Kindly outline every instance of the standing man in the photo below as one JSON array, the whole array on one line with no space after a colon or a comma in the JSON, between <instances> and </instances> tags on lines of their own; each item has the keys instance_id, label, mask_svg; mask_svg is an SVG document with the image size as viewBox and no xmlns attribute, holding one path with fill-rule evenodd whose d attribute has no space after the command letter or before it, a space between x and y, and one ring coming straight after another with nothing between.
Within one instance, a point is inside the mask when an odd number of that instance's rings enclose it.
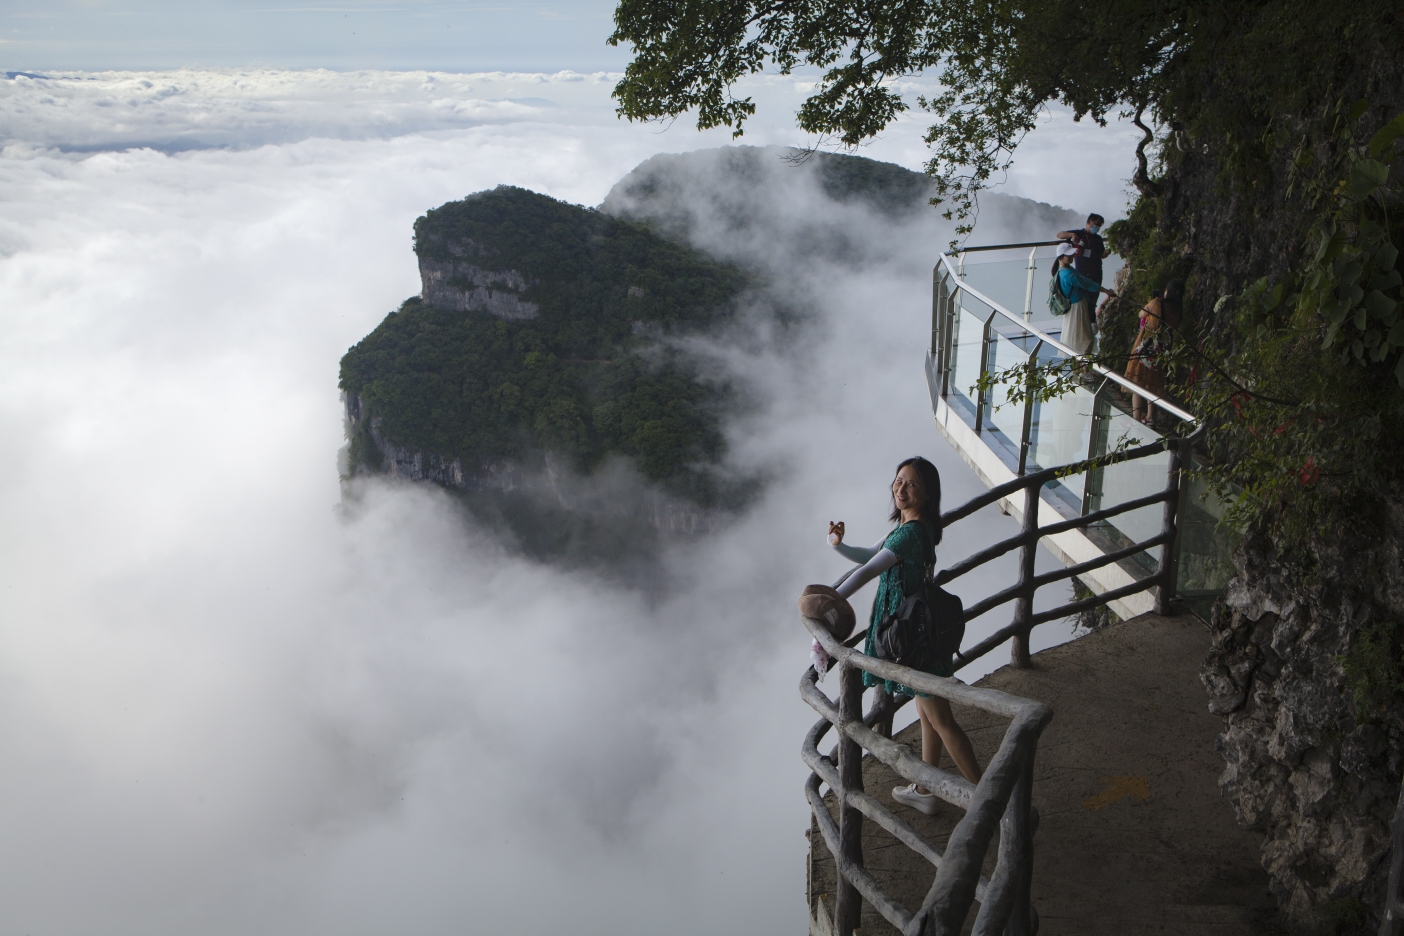
<instances>
[{"instance_id":1,"label":"standing man","mask_svg":"<svg viewBox=\"0 0 1404 936\"><path fill-rule=\"evenodd\" d=\"M1060 231L1055 235L1057 239L1071 241L1078 249L1073 265L1076 272L1094 281L1100 286L1103 278L1102 261L1108 254L1104 241L1099 232L1104 223L1103 217L1095 213L1089 215L1084 229L1075 231Z\"/></svg>"}]
</instances>

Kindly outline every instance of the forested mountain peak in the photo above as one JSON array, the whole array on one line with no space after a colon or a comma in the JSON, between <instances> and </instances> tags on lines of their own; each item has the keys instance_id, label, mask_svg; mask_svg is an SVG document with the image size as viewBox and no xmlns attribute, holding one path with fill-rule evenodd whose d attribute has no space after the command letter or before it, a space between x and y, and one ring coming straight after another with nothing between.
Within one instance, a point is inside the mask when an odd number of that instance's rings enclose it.
<instances>
[{"instance_id":1,"label":"forested mountain peak","mask_svg":"<svg viewBox=\"0 0 1404 936\"><path fill-rule=\"evenodd\" d=\"M695 503L711 506L723 495L706 470L723 454L720 416L733 402L724 383L697 380L696 365L665 341L668 336L705 330L726 322L747 279L738 271L629 222L519 188L501 186L431 210L415 222L415 243L424 287L343 357L340 382L353 424L350 470L418 475L468 490L512 483L512 472L541 462L546 454L586 475L612 454L630 458L646 478Z\"/></svg>"}]
</instances>

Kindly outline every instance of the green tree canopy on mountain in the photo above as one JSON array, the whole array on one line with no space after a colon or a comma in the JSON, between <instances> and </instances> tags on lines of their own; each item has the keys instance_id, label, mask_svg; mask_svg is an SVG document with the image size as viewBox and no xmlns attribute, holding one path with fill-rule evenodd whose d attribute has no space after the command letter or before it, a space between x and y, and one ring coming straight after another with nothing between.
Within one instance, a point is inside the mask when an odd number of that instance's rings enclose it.
<instances>
[{"instance_id":1,"label":"green tree canopy on mountain","mask_svg":"<svg viewBox=\"0 0 1404 936\"><path fill-rule=\"evenodd\" d=\"M633 458L644 475L699 503L710 504L722 496L709 470L725 452L720 419L737 400L726 382L703 377L696 363L669 340L717 327L728 319L747 280L740 272L659 237L637 225L518 188L502 187L433 209L415 223L415 249L422 263L465 264L498 276L494 288L536 308L535 318L502 318L480 308L457 312L411 297L341 359L340 387L356 396L384 439L408 449L462 460L466 472L504 460L526 461L552 451L587 473L612 453ZM380 459L367 434L367 419L352 440L353 462L378 471ZM516 273L523 288L500 285Z\"/></svg>"}]
</instances>

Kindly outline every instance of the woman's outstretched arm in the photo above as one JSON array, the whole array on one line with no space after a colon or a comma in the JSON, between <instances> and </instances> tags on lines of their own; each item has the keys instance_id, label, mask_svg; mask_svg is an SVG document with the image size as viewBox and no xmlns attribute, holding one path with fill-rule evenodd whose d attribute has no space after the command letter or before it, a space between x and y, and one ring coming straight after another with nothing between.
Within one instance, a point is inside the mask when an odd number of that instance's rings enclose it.
<instances>
[{"instance_id":1,"label":"woman's outstretched arm","mask_svg":"<svg viewBox=\"0 0 1404 936\"><path fill-rule=\"evenodd\" d=\"M842 542L847 528L844 522L831 522L829 524L829 544L841 555L851 561L862 564L871 560L883 546L884 538L868 548L851 546Z\"/></svg>"},{"instance_id":2,"label":"woman's outstretched arm","mask_svg":"<svg viewBox=\"0 0 1404 936\"><path fill-rule=\"evenodd\" d=\"M836 589L839 594L846 599L850 597L870 581L897 563L899 558L889 549L880 547L873 556L865 564L848 576Z\"/></svg>"},{"instance_id":3,"label":"woman's outstretched arm","mask_svg":"<svg viewBox=\"0 0 1404 936\"><path fill-rule=\"evenodd\" d=\"M873 559L883 547L884 539L880 540L870 547L853 546L842 542L831 543L833 549L845 558L855 563L864 564Z\"/></svg>"}]
</instances>

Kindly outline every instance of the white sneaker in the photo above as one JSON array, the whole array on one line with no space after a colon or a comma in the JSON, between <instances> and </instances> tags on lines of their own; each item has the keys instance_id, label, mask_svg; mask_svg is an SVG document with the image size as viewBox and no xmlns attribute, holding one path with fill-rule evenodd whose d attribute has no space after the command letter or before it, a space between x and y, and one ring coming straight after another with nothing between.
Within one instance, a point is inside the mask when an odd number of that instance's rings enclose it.
<instances>
[{"instance_id":1,"label":"white sneaker","mask_svg":"<svg viewBox=\"0 0 1404 936\"><path fill-rule=\"evenodd\" d=\"M937 810L937 803L938 799L934 794L917 792L915 783L906 786L894 788L892 792L893 799L911 807L927 815L933 815Z\"/></svg>"}]
</instances>

